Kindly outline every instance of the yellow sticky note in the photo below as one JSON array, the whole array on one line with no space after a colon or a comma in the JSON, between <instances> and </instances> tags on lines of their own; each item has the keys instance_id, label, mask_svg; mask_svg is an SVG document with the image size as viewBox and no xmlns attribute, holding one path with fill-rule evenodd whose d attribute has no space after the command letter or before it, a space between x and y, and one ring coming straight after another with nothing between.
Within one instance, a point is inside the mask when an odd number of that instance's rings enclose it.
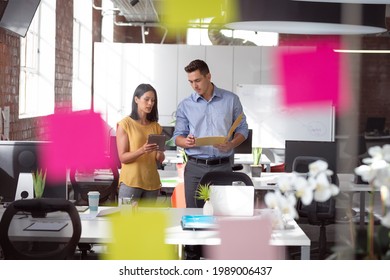
<instances>
[{"instance_id":1,"label":"yellow sticky note","mask_svg":"<svg viewBox=\"0 0 390 280\"><path fill-rule=\"evenodd\" d=\"M136 213L124 213L112 217L112 242L108 244L108 248L107 252L104 256L104 259L119 260L170 260L177 259L174 245L169 245L165 244L165 230L167 226L167 217L165 213L154 210L148 211L140 211Z\"/></svg>"},{"instance_id":2,"label":"yellow sticky note","mask_svg":"<svg viewBox=\"0 0 390 280\"><path fill-rule=\"evenodd\" d=\"M236 1L234 0L231 1L219 0L165 0L161 2L162 13L161 20L163 24L169 26L173 26L184 29L188 27L188 23L196 19L218 17L222 15L222 14L226 15L230 18L235 18L237 10Z\"/></svg>"}]
</instances>

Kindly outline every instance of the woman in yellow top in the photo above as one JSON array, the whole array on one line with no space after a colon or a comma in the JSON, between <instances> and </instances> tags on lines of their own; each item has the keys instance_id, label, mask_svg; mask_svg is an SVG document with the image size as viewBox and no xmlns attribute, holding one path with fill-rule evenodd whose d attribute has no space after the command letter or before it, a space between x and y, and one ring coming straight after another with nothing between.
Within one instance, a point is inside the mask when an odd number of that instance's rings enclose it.
<instances>
[{"instance_id":1,"label":"woman in yellow top","mask_svg":"<svg viewBox=\"0 0 390 280\"><path fill-rule=\"evenodd\" d=\"M157 162L163 162L165 156L163 152L159 151L157 144L148 144L147 139L149 134L161 134L162 128L158 123L157 94L155 89L149 84L140 84L136 89L133 96L131 114L120 121L117 126L116 138L119 158L121 162L121 169L119 181L119 200L123 197L131 197L136 201L142 200L151 203L155 203L161 186L160 178L157 169Z\"/></svg>"}]
</instances>

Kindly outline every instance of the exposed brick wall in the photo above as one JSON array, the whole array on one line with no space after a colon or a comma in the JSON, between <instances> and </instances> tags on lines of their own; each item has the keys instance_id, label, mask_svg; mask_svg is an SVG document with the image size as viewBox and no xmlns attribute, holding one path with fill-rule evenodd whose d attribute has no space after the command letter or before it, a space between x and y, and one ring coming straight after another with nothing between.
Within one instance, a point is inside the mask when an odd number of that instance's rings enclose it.
<instances>
[{"instance_id":1,"label":"exposed brick wall","mask_svg":"<svg viewBox=\"0 0 390 280\"><path fill-rule=\"evenodd\" d=\"M1 28L0 29L0 106L3 110L5 106L10 106L10 130L9 139L12 140L21 139L32 140L36 137L34 128L37 126L37 121L33 119L19 119L19 80L20 58L20 38L12 33Z\"/></svg>"},{"instance_id":2,"label":"exposed brick wall","mask_svg":"<svg viewBox=\"0 0 390 280\"><path fill-rule=\"evenodd\" d=\"M365 131L366 117L386 117L386 127L390 129L390 54L363 54L361 57L363 71L361 73L361 97L359 107L360 111L359 124L359 131ZM381 37L372 36L364 38L362 45L364 49L385 49L390 50L390 38L389 35Z\"/></svg>"},{"instance_id":3,"label":"exposed brick wall","mask_svg":"<svg viewBox=\"0 0 390 280\"><path fill-rule=\"evenodd\" d=\"M73 0L57 0L56 7L56 48L55 57L56 61L55 66L55 112L71 111L72 105L72 84L73 62Z\"/></svg>"},{"instance_id":4,"label":"exposed brick wall","mask_svg":"<svg viewBox=\"0 0 390 280\"><path fill-rule=\"evenodd\" d=\"M20 38L10 32L0 28L0 107L10 106L10 140L32 140L45 139L45 129L41 118L35 118L19 119L19 89L20 47ZM56 17L56 56L55 93L55 102L56 106L55 111L71 110L72 97L72 55L73 33L73 0L57 0Z\"/></svg>"}]
</instances>

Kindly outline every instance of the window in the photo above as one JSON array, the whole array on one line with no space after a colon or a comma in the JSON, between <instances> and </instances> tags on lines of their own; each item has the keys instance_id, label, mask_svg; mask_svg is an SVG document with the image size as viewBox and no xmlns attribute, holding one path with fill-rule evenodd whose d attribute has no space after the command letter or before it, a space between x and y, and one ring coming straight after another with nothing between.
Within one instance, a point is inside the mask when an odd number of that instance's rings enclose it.
<instances>
[{"instance_id":1,"label":"window","mask_svg":"<svg viewBox=\"0 0 390 280\"><path fill-rule=\"evenodd\" d=\"M23 118L48 115L54 113L54 91L55 69L55 22L56 10L55 1L47 0L42 0L39 6L25 38L21 38L21 51L19 93L19 117Z\"/></svg>"},{"instance_id":2,"label":"window","mask_svg":"<svg viewBox=\"0 0 390 280\"><path fill-rule=\"evenodd\" d=\"M84 1L74 1L73 37L73 73L72 96L72 109L75 111L79 110L90 109L91 105L91 94L92 72L92 0Z\"/></svg>"}]
</instances>

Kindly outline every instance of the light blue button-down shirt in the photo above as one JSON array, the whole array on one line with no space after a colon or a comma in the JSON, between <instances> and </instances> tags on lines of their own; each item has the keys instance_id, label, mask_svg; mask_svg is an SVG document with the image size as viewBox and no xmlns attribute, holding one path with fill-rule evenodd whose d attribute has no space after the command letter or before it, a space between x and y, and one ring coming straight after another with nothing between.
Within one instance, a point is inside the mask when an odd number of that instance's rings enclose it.
<instances>
[{"instance_id":1,"label":"light blue button-down shirt","mask_svg":"<svg viewBox=\"0 0 390 280\"><path fill-rule=\"evenodd\" d=\"M195 92L179 103L176 113L176 123L173 138L175 140L177 136L181 135L185 137L190 134L196 137L217 136L227 136L229 130L233 123L243 111L242 105L237 95L229 91L218 88L214 84L214 92L209 102ZM202 146L193 148L185 149L188 155L202 158L221 157L232 156L233 150L226 153L220 151L212 146ZM241 133L246 139L248 135L248 126L246 121L246 117L243 113L243 119L235 131L235 133Z\"/></svg>"}]
</instances>

